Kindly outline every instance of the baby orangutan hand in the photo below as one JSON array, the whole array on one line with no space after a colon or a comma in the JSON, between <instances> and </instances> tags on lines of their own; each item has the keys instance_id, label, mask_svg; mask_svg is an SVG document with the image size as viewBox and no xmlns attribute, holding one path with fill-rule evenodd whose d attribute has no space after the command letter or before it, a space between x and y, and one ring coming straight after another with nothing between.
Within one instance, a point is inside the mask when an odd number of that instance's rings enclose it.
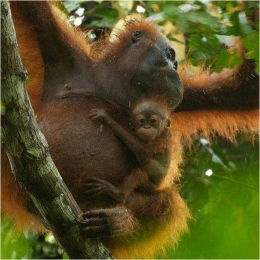
<instances>
[{"instance_id":1,"label":"baby orangutan hand","mask_svg":"<svg viewBox=\"0 0 260 260\"><path fill-rule=\"evenodd\" d=\"M98 196L103 195L111 197L112 199L121 204L123 204L124 200L124 194L117 188L112 184L104 180L99 179L94 177L90 178L87 178L85 183L84 186L85 190L84 193L87 197L88 200L93 199Z\"/></svg>"}]
</instances>

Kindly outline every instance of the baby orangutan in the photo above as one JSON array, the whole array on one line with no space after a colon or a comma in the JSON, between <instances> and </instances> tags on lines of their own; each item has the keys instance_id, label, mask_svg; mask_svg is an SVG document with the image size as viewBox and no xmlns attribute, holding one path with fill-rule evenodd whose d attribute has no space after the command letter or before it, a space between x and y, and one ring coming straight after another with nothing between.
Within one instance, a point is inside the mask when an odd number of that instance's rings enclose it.
<instances>
[{"instance_id":1,"label":"baby orangutan","mask_svg":"<svg viewBox=\"0 0 260 260\"><path fill-rule=\"evenodd\" d=\"M133 130L134 135L123 128L116 122L102 109L95 109L91 110L90 117L92 120L97 119L105 125L110 127L113 133L122 140L124 144L128 147L135 156L140 166L127 175L120 185L116 187L107 181L96 178L88 178L85 186L87 189L85 193L89 198L101 195L107 195L119 203L124 203L128 196L137 188L142 187L146 192L152 191L154 192L163 179L167 174L170 164L171 146L172 146L169 115L167 109L159 103L151 101L143 101L135 106L131 114L131 119L130 124Z\"/></svg>"}]
</instances>

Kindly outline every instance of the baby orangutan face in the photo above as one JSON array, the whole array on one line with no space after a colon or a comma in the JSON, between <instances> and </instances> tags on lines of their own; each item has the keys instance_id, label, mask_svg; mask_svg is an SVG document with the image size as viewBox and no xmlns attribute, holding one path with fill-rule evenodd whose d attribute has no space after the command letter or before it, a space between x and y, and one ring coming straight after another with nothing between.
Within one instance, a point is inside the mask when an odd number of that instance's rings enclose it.
<instances>
[{"instance_id":1,"label":"baby orangutan face","mask_svg":"<svg viewBox=\"0 0 260 260\"><path fill-rule=\"evenodd\" d=\"M169 116L167 110L163 106L158 103L150 101L146 101L137 105L134 109L132 113L131 122L135 132L136 136L142 141L146 143L153 141L162 134L164 130L170 126Z\"/></svg>"}]
</instances>

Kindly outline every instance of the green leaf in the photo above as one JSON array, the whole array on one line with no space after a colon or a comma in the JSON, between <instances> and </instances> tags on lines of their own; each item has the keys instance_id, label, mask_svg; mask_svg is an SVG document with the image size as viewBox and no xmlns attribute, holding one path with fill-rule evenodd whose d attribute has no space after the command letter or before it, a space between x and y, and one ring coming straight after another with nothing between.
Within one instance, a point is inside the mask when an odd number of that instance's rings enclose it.
<instances>
[{"instance_id":1,"label":"green leaf","mask_svg":"<svg viewBox=\"0 0 260 260\"><path fill-rule=\"evenodd\" d=\"M221 28L221 24L220 24L218 19L217 18L212 16L205 12L199 11L193 11L184 15L187 20L191 22L205 25L205 26L210 28L212 30L218 30Z\"/></svg>"},{"instance_id":2,"label":"green leaf","mask_svg":"<svg viewBox=\"0 0 260 260\"><path fill-rule=\"evenodd\" d=\"M67 10L67 13L69 13L73 11L76 11L80 6L79 2L77 1L78 2L72 1L66 1L65 0L64 5Z\"/></svg>"},{"instance_id":3,"label":"green leaf","mask_svg":"<svg viewBox=\"0 0 260 260\"><path fill-rule=\"evenodd\" d=\"M231 23L231 26L229 26L226 34L229 35L233 35L238 36L242 34L243 32L239 19L239 12L234 12L234 13L230 15L230 19L229 19Z\"/></svg>"},{"instance_id":4,"label":"green leaf","mask_svg":"<svg viewBox=\"0 0 260 260\"><path fill-rule=\"evenodd\" d=\"M259 73L259 32L255 30L252 30L249 34L245 35L243 39L243 45L247 50L248 51L245 55L246 58L249 59L254 59L256 62L256 67L255 72L258 73Z\"/></svg>"},{"instance_id":5,"label":"green leaf","mask_svg":"<svg viewBox=\"0 0 260 260\"><path fill-rule=\"evenodd\" d=\"M236 51L235 51L232 53L231 53L224 49L219 52L218 53L215 57L215 59L213 67L215 70L215 71L219 73L220 72L225 68L234 68L238 65L242 64L242 61L240 57L238 57Z\"/></svg>"}]
</instances>

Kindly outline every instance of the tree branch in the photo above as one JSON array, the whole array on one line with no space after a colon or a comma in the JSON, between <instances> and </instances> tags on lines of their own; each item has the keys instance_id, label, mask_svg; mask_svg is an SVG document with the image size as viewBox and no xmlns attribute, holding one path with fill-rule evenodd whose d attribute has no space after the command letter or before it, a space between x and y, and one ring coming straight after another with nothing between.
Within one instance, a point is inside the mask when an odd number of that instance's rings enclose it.
<instances>
[{"instance_id":1,"label":"tree branch","mask_svg":"<svg viewBox=\"0 0 260 260\"><path fill-rule=\"evenodd\" d=\"M58 241L59 241L70 258L80 259L93 258L97 259L104 258L112 258L109 252L98 239L87 239L80 234L80 230L79 221L82 216L82 212L75 201L62 179L50 156L48 145L36 122L34 113L29 100L25 85L25 81L27 77L27 72L23 65L18 52L17 43L10 11L9 3L6 0L1 2L1 25L2 85L2 101L5 108L5 112L2 122L2 137L5 149L9 158L12 170L18 183L27 191Z\"/></svg>"}]
</instances>

